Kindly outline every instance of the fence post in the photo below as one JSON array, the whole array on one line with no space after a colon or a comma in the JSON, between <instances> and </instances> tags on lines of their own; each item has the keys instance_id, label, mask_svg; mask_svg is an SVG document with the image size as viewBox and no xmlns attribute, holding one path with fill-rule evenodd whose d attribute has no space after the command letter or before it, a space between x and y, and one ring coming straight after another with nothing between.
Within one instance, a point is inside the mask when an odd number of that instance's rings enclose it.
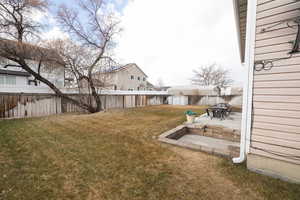
<instances>
[{"instance_id":1,"label":"fence post","mask_svg":"<svg viewBox=\"0 0 300 200\"><path fill-rule=\"evenodd\" d=\"M122 95L123 105L123 110L125 107L125 95Z\"/></svg>"}]
</instances>

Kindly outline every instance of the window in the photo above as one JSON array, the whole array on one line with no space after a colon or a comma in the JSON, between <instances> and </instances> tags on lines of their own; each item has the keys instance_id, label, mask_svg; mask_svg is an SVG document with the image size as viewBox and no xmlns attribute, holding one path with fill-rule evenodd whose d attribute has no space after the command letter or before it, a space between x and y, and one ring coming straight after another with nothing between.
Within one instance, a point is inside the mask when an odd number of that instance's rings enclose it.
<instances>
[{"instance_id":1,"label":"window","mask_svg":"<svg viewBox=\"0 0 300 200\"><path fill-rule=\"evenodd\" d=\"M16 76L6 76L6 84L11 85L16 85Z\"/></svg>"},{"instance_id":2,"label":"window","mask_svg":"<svg viewBox=\"0 0 300 200\"><path fill-rule=\"evenodd\" d=\"M135 79L134 78L133 74L132 76L131 74L131 80Z\"/></svg>"},{"instance_id":3,"label":"window","mask_svg":"<svg viewBox=\"0 0 300 200\"><path fill-rule=\"evenodd\" d=\"M137 87L138 92L140 89L140 87Z\"/></svg>"},{"instance_id":4,"label":"window","mask_svg":"<svg viewBox=\"0 0 300 200\"><path fill-rule=\"evenodd\" d=\"M147 80L145 79L147 78L143 77L143 81Z\"/></svg>"},{"instance_id":5,"label":"window","mask_svg":"<svg viewBox=\"0 0 300 200\"><path fill-rule=\"evenodd\" d=\"M140 80L140 77L136 78L139 80Z\"/></svg>"},{"instance_id":6,"label":"window","mask_svg":"<svg viewBox=\"0 0 300 200\"><path fill-rule=\"evenodd\" d=\"M0 85L6 84L5 83L5 76L1 75L0 76Z\"/></svg>"},{"instance_id":7,"label":"window","mask_svg":"<svg viewBox=\"0 0 300 200\"><path fill-rule=\"evenodd\" d=\"M4 85L2 84L12 85L16 85L16 76L6 75L7 76L3 75L0 75L0 84Z\"/></svg>"}]
</instances>

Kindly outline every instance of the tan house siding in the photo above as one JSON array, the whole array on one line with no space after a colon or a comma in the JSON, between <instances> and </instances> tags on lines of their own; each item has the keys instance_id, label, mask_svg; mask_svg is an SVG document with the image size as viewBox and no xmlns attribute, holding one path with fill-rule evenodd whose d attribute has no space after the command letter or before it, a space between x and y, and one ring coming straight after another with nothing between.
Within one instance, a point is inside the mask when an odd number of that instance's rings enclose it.
<instances>
[{"instance_id":1,"label":"tan house siding","mask_svg":"<svg viewBox=\"0 0 300 200\"><path fill-rule=\"evenodd\" d=\"M250 150L250 153L289 162L296 164L300 164L300 74L300 54L296 54L292 58L278 61L273 63L274 67L270 70L254 71L253 94L253 119ZM288 20L300 16L300 1L290 0L278 0L274 1L266 0L258 0L257 7L256 39L255 46L255 60L266 60L287 57L292 48L290 41L295 40L297 29L289 28L286 23L278 24L283 20ZM268 28L263 32L264 28ZM271 27L276 24L277 26Z\"/></svg>"},{"instance_id":2,"label":"tan house siding","mask_svg":"<svg viewBox=\"0 0 300 200\"><path fill-rule=\"evenodd\" d=\"M116 75L115 82L112 83L116 85L117 85L118 88L116 89L121 90L146 90L147 82L146 83L147 79L146 73L145 75L135 64L133 64L120 71L114 73L115 77ZM131 79L131 77L132 76L135 78ZM138 80L138 76L139 78L141 80Z\"/></svg>"},{"instance_id":3,"label":"tan house siding","mask_svg":"<svg viewBox=\"0 0 300 200\"><path fill-rule=\"evenodd\" d=\"M132 63L124 66L120 68L107 73L96 73L92 76L95 80L95 82L96 88L105 90L148 90L152 89L147 83L147 76L136 64ZM84 80L85 81L80 81L81 87L87 87L88 85L86 81ZM133 76L133 79L131 79L131 76Z\"/></svg>"}]
</instances>

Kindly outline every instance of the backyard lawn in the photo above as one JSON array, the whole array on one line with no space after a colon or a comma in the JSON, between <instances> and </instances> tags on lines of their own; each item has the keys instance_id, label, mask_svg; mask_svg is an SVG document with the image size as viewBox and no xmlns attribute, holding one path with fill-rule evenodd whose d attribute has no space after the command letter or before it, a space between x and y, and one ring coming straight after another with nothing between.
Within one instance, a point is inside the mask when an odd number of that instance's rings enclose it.
<instances>
[{"instance_id":1,"label":"backyard lawn","mask_svg":"<svg viewBox=\"0 0 300 200\"><path fill-rule=\"evenodd\" d=\"M185 118L183 112L188 109L192 109L198 112L203 112L204 108L198 107L153 106L152 107L110 111L109 112L87 115L64 115L30 119L8 120L0 121L0 199L7 200L14 199L18 200L71 199L148 200L166 200L231 199L300 199L300 185L291 184L250 172L242 165L233 165L230 160L200 152L193 151L160 143L154 138L163 132L175 127L183 122Z\"/></svg>"}]
</instances>

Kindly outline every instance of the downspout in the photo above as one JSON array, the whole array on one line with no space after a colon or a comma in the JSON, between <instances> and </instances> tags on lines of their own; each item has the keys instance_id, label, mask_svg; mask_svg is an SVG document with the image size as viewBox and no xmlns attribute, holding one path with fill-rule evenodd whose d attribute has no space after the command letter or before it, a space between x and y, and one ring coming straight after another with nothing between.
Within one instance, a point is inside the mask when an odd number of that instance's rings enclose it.
<instances>
[{"instance_id":1,"label":"downspout","mask_svg":"<svg viewBox=\"0 0 300 200\"><path fill-rule=\"evenodd\" d=\"M247 67L246 77L245 78L246 82L244 83L243 92L243 97L242 116L241 126L240 145L240 152L239 157L236 157L232 159L233 163L241 163L245 161L246 159L246 135L247 125L247 121L248 107L247 109L248 103L248 95L249 75L248 73L249 71ZM247 66L242 66L245 67ZM243 65L245 65L244 63Z\"/></svg>"},{"instance_id":2,"label":"downspout","mask_svg":"<svg viewBox=\"0 0 300 200\"><path fill-rule=\"evenodd\" d=\"M253 93L253 75L254 55L255 45L256 23L256 10L257 0L248 0L247 5L247 13L246 36L245 61L246 75L243 93L242 121L241 128L240 152L240 156L232 159L233 163L243 163L246 159L246 154L249 153L250 146L252 119L252 107L253 97L252 99Z\"/></svg>"}]
</instances>

